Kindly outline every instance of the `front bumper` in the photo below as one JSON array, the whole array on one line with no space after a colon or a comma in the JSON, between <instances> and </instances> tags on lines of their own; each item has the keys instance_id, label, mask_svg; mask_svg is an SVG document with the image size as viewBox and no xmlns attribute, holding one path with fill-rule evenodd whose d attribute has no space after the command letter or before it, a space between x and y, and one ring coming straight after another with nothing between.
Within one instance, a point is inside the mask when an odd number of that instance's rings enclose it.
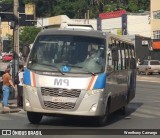
<instances>
[{"instance_id":1,"label":"front bumper","mask_svg":"<svg viewBox=\"0 0 160 138\"><path fill-rule=\"evenodd\" d=\"M82 91L80 96L77 100L74 108L72 109L53 109L45 108L43 98L42 94L41 96L40 87L36 92L32 92L33 90L29 88L24 87L24 93L23 91L24 97L24 110L26 111L35 112L39 112L45 114L52 114L69 115L86 116L101 116L105 114L105 108L106 98L104 95L104 91L84 98L86 92L84 91Z\"/></svg>"}]
</instances>

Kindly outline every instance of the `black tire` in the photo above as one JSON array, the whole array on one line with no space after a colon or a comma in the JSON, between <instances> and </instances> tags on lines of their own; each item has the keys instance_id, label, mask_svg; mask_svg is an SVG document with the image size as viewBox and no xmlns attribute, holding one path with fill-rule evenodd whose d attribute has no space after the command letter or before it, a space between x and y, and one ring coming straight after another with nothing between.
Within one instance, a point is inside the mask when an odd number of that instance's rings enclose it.
<instances>
[{"instance_id":1,"label":"black tire","mask_svg":"<svg viewBox=\"0 0 160 138\"><path fill-rule=\"evenodd\" d=\"M39 124L43 116L41 113L31 112L27 112L27 116L29 121L33 124Z\"/></svg>"},{"instance_id":2,"label":"black tire","mask_svg":"<svg viewBox=\"0 0 160 138\"><path fill-rule=\"evenodd\" d=\"M119 111L121 115L125 115L126 113L126 106L123 106L123 107L119 109Z\"/></svg>"},{"instance_id":3,"label":"black tire","mask_svg":"<svg viewBox=\"0 0 160 138\"><path fill-rule=\"evenodd\" d=\"M108 103L106 109L105 115L103 116L97 117L97 121L96 119L97 122L98 127L99 126L103 126L107 125L108 120L110 113L110 103Z\"/></svg>"}]
</instances>

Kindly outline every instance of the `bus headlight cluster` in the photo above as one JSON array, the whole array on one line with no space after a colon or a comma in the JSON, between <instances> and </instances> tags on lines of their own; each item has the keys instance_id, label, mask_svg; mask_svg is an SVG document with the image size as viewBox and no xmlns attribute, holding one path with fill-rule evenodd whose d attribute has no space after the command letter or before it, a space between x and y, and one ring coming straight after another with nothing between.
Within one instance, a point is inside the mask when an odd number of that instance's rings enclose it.
<instances>
[{"instance_id":1,"label":"bus headlight cluster","mask_svg":"<svg viewBox=\"0 0 160 138\"><path fill-rule=\"evenodd\" d=\"M95 94L103 92L103 89L97 89L93 90L87 90L85 95L85 99L86 98L90 96L95 95Z\"/></svg>"}]
</instances>

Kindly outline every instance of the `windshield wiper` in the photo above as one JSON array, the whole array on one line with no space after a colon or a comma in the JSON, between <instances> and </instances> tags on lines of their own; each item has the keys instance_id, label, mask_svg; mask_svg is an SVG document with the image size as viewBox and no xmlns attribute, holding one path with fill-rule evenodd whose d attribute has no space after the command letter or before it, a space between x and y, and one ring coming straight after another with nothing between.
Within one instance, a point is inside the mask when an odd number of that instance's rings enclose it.
<instances>
[{"instance_id":1,"label":"windshield wiper","mask_svg":"<svg viewBox=\"0 0 160 138\"><path fill-rule=\"evenodd\" d=\"M66 66L79 68L82 68L82 70L86 71L94 76L97 75L93 72L92 72L88 69L81 66L74 65L70 64L67 64Z\"/></svg>"},{"instance_id":2,"label":"windshield wiper","mask_svg":"<svg viewBox=\"0 0 160 138\"><path fill-rule=\"evenodd\" d=\"M65 75L57 66L49 64L41 63L42 64L38 63L37 64L41 65L50 66L56 68L58 72L59 72L63 75Z\"/></svg>"},{"instance_id":3,"label":"windshield wiper","mask_svg":"<svg viewBox=\"0 0 160 138\"><path fill-rule=\"evenodd\" d=\"M94 76L97 75L95 73L86 68L82 68L85 70L83 71L86 71Z\"/></svg>"}]
</instances>

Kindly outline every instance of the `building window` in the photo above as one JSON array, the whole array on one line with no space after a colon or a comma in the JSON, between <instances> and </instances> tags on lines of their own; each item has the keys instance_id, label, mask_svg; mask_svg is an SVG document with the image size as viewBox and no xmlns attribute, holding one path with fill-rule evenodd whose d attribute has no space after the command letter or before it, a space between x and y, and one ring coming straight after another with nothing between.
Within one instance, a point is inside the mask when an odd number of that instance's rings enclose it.
<instances>
[{"instance_id":1,"label":"building window","mask_svg":"<svg viewBox=\"0 0 160 138\"><path fill-rule=\"evenodd\" d=\"M160 10L156 11L153 11L153 18L156 19L160 19Z\"/></svg>"},{"instance_id":2,"label":"building window","mask_svg":"<svg viewBox=\"0 0 160 138\"><path fill-rule=\"evenodd\" d=\"M160 39L160 30L156 30L158 31L153 31L153 35L154 39Z\"/></svg>"}]
</instances>

